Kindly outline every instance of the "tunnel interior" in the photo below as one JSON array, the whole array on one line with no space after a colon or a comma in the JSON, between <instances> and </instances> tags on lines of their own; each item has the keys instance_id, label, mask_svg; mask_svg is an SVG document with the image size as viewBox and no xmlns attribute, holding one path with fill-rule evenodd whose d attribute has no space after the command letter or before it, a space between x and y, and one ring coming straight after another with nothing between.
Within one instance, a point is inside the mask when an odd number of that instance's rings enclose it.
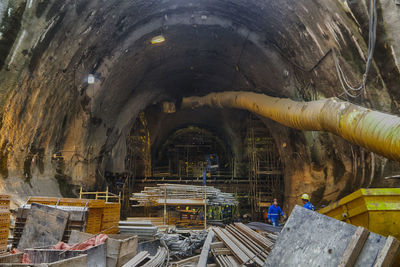
<instances>
[{"instance_id":1,"label":"tunnel interior","mask_svg":"<svg viewBox=\"0 0 400 267\"><path fill-rule=\"evenodd\" d=\"M350 83L355 84L363 77L368 37L368 17L366 4L340 1L296 1L210 0L188 1L176 0L154 1L51 0L32 2L20 0L7 2L11 11L2 16L3 34L0 43L2 123L0 131L2 188L19 196L30 194L56 194L75 196L81 186L89 190L114 186L117 180L128 180L129 192L139 191L145 186L163 181L202 184L204 171L212 156L211 165L218 165L206 172L206 182L230 192L247 194L249 207L276 197L288 208L297 203L301 194L308 191L317 207L322 206L363 186L395 186L399 180L383 179L397 173L399 164L350 143L330 133L296 130L243 110L207 107L196 109L181 109L182 97L201 96L214 92L246 91L301 101L309 101L334 97L397 115L400 88L397 56L389 42L390 32L384 30L385 16L380 17L379 27L383 30L376 47L375 63L370 70L368 88L357 99L346 95L340 85L333 58L334 51Z\"/></svg>"},{"instance_id":2,"label":"tunnel interior","mask_svg":"<svg viewBox=\"0 0 400 267\"><path fill-rule=\"evenodd\" d=\"M235 193L240 200L243 212L251 210L252 205L259 207L258 203L271 203L275 197L283 202L284 196L284 181L283 168L276 142L261 119L246 111L230 110L222 110L207 108L195 111L191 110L182 110L172 113L170 109L165 110L165 105L160 104L151 106L140 112L127 139L127 153L125 161L128 167L123 177L134 180L136 190L143 190L145 186L149 186L159 183L168 183L201 185L205 184L218 187L226 192ZM119 174L108 173L109 184L114 184L120 178Z\"/></svg>"}]
</instances>

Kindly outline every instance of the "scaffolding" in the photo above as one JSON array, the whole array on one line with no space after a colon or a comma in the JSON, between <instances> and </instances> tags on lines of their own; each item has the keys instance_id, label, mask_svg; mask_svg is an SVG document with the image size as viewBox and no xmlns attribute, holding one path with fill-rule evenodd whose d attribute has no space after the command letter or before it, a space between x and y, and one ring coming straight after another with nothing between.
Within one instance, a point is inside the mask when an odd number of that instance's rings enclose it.
<instances>
[{"instance_id":1,"label":"scaffolding","mask_svg":"<svg viewBox=\"0 0 400 267\"><path fill-rule=\"evenodd\" d=\"M250 114L246 123L247 128L246 129L245 141L249 165L248 169L249 183L249 197L253 218L256 212L261 212L263 207L267 206L272 202L274 198L283 199L283 191L284 191L282 166L277 148L273 138L263 122L252 114Z\"/></svg>"}]
</instances>

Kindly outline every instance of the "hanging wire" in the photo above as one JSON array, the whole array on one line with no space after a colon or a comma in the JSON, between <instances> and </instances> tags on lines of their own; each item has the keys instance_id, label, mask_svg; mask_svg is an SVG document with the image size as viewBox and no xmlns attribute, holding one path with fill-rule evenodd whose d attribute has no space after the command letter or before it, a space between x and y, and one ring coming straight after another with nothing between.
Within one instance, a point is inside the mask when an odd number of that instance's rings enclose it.
<instances>
[{"instance_id":1,"label":"hanging wire","mask_svg":"<svg viewBox=\"0 0 400 267\"><path fill-rule=\"evenodd\" d=\"M335 50L333 50L333 57L335 65L340 82L345 94L350 97L355 98L361 95L366 86L367 78L373 58L374 48L375 50L376 35L377 15L376 0L370 0L369 12L370 16L369 21L369 29L368 52L368 56L366 66L361 85L355 87L350 84L347 79L340 65L339 60L336 54Z\"/></svg>"}]
</instances>

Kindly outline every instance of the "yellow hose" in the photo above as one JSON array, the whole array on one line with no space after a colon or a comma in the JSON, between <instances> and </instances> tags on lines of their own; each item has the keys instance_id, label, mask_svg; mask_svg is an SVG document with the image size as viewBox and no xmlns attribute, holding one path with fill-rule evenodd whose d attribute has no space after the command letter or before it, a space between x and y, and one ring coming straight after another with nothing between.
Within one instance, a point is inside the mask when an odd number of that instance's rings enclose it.
<instances>
[{"instance_id":1,"label":"yellow hose","mask_svg":"<svg viewBox=\"0 0 400 267\"><path fill-rule=\"evenodd\" d=\"M315 131L327 131L342 137L352 143L360 146L388 158L396 160L400 160L400 117L372 110L333 98L307 102L298 102L288 99L278 98L256 93L239 91L229 91L231 92L211 93L202 97L191 96L183 98L181 108L196 108L204 106L223 108L237 108L249 111L271 119L286 126L300 130Z\"/></svg>"}]
</instances>

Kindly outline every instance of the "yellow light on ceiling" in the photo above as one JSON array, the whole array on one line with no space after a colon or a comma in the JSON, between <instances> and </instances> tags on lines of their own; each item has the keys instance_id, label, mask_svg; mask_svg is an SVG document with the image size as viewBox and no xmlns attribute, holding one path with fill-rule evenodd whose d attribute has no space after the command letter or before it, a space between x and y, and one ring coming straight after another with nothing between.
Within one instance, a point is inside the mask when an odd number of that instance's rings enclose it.
<instances>
[{"instance_id":1,"label":"yellow light on ceiling","mask_svg":"<svg viewBox=\"0 0 400 267\"><path fill-rule=\"evenodd\" d=\"M159 35L154 37L151 39L151 44L159 44L165 42L166 39L165 38L163 35Z\"/></svg>"}]
</instances>

